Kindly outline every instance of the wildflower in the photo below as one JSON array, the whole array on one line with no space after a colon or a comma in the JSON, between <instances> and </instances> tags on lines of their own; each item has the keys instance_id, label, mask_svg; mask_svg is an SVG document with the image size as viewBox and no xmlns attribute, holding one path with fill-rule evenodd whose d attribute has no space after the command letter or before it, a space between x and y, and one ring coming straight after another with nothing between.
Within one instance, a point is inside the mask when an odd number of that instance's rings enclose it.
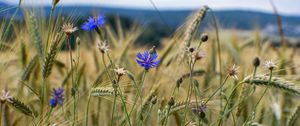
<instances>
[{"instance_id":1,"label":"wildflower","mask_svg":"<svg viewBox=\"0 0 300 126\"><path fill-rule=\"evenodd\" d=\"M235 80L239 79L238 78L237 75L239 67L240 66L236 66L235 63L233 66L228 69L228 74Z\"/></svg>"},{"instance_id":2,"label":"wildflower","mask_svg":"<svg viewBox=\"0 0 300 126\"><path fill-rule=\"evenodd\" d=\"M195 58L194 56L195 60L199 60L205 57L206 55L207 54L203 51L199 51L195 54Z\"/></svg>"},{"instance_id":3,"label":"wildflower","mask_svg":"<svg viewBox=\"0 0 300 126\"><path fill-rule=\"evenodd\" d=\"M106 53L109 51L109 47L106 42L105 40L104 42L102 42L98 43L98 47L101 53L105 54Z\"/></svg>"},{"instance_id":4,"label":"wildflower","mask_svg":"<svg viewBox=\"0 0 300 126\"><path fill-rule=\"evenodd\" d=\"M73 27L75 26L71 23L65 23L64 25L63 23L62 29L67 36L69 36L73 33L78 30L77 27Z\"/></svg>"},{"instance_id":5,"label":"wildflower","mask_svg":"<svg viewBox=\"0 0 300 126\"><path fill-rule=\"evenodd\" d=\"M276 67L277 67L275 63L272 61L270 60L265 62L265 66L270 70L272 70Z\"/></svg>"},{"instance_id":6,"label":"wildflower","mask_svg":"<svg viewBox=\"0 0 300 126\"><path fill-rule=\"evenodd\" d=\"M0 99L1 103L4 103L6 101L11 102L11 100L9 100L13 97L10 95L10 92L5 90L2 90L1 92Z\"/></svg>"},{"instance_id":7,"label":"wildflower","mask_svg":"<svg viewBox=\"0 0 300 126\"><path fill-rule=\"evenodd\" d=\"M204 33L203 33L200 38L202 42L206 42L208 39L208 34Z\"/></svg>"},{"instance_id":8,"label":"wildflower","mask_svg":"<svg viewBox=\"0 0 300 126\"><path fill-rule=\"evenodd\" d=\"M55 107L57 104L62 105L64 101L64 96L63 95L64 89L60 87L60 88L57 89L53 88L53 92L52 97L50 100L50 105L51 107Z\"/></svg>"},{"instance_id":9,"label":"wildflower","mask_svg":"<svg viewBox=\"0 0 300 126\"><path fill-rule=\"evenodd\" d=\"M118 67L115 69L114 70L115 72L119 77L125 75L127 72L124 68Z\"/></svg>"},{"instance_id":10,"label":"wildflower","mask_svg":"<svg viewBox=\"0 0 300 126\"><path fill-rule=\"evenodd\" d=\"M145 70L150 70L148 69L156 67L158 66L160 62L158 59L158 61L154 61L156 60L158 56L157 53L148 54L150 53L147 51L146 50L143 54L139 53L137 54L136 59L137 57L136 61L139 65L145 68Z\"/></svg>"},{"instance_id":11,"label":"wildflower","mask_svg":"<svg viewBox=\"0 0 300 126\"><path fill-rule=\"evenodd\" d=\"M205 118L205 114L207 107L207 105L203 102L200 104L201 105L194 108L192 108L192 112L197 115L201 118Z\"/></svg>"},{"instance_id":12,"label":"wildflower","mask_svg":"<svg viewBox=\"0 0 300 126\"><path fill-rule=\"evenodd\" d=\"M103 16L98 16L95 21L96 22L96 26L101 27L103 27L105 23L105 17Z\"/></svg>"},{"instance_id":13,"label":"wildflower","mask_svg":"<svg viewBox=\"0 0 300 126\"><path fill-rule=\"evenodd\" d=\"M105 17L103 16L99 16L95 18L89 17L87 22L86 22L80 27L84 30L89 31L95 30L95 29L103 27L105 23Z\"/></svg>"}]
</instances>

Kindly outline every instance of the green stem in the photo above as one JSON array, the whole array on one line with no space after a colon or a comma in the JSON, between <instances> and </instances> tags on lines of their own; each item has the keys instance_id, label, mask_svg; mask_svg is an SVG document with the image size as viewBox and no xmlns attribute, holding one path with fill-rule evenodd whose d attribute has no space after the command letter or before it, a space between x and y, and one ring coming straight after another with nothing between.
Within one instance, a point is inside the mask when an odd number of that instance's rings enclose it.
<instances>
[{"instance_id":1,"label":"green stem","mask_svg":"<svg viewBox=\"0 0 300 126\"><path fill-rule=\"evenodd\" d=\"M86 126L88 126L88 120L89 114L89 110L90 98L91 98L89 94L88 98L86 112Z\"/></svg>"},{"instance_id":2,"label":"green stem","mask_svg":"<svg viewBox=\"0 0 300 126\"><path fill-rule=\"evenodd\" d=\"M117 94L115 90L114 97L113 106L111 120L111 126L113 126L114 116L115 109L116 105L116 100Z\"/></svg>"},{"instance_id":3,"label":"green stem","mask_svg":"<svg viewBox=\"0 0 300 126\"><path fill-rule=\"evenodd\" d=\"M119 91L121 100L123 105L124 110L126 114L126 117L128 121L129 126L131 126L131 122L126 106L126 104L123 98L122 92L119 86L118 87Z\"/></svg>"},{"instance_id":4,"label":"green stem","mask_svg":"<svg viewBox=\"0 0 300 126\"><path fill-rule=\"evenodd\" d=\"M229 77L229 75L227 75L223 82L222 82L220 87L216 90L215 91L206 101L205 104L209 103L207 102L210 101L215 94L224 86L226 82Z\"/></svg>"},{"instance_id":5,"label":"green stem","mask_svg":"<svg viewBox=\"0 0 300 126\"><path fill-rule=\"evenodd\" d=\"M189 85L188 94L185 101L186 102L185 105L185 111L183 124L184 122L185 124L187 113L188 104L190 103L193 87L193 77L192 79L193 75L193 72L194 66L196 62L192 59L188 62L188 64L190 72L189 78L190 82L189 80ZM168 115L167 116L168 118Z\"/></svg>"},{"instance_id":6,"label":"green stem","mask_svg":"<svg viewBox=\"0 0 300 126\"><path fill-rule=\"evenodd\" d=\"M134 103L132 107L130 113L129 111L129 115L131 115L133 111L136 104L137 104L138 98L142 99L140 90L138 86L134 80L133 79L134 86L136 89L138 93L136 94L134 99Z\"/></svg>"},{"instance_id":7,"label":"green stem","mask_svg":"<svg viewBox=\"0 0 300 126\"><path fill-rule=\"evenodd\" d=\"M49 113L48 112L46 120L46 124L47 126L52 112L53 111L53 107L51 107Z\"/></svg>"},{"instance_id":8,"label":"green stem","mask_svg":"<svg viewBox=\"0 0 300 126\"><path fill-rule=\"evenodd\" d=\"M269 86L264 90L264 91L262 95L259 99L254 108L254 110L251 115L255 115L256 110L259 104L268 90ZM272 72L274 71L270 70L270 74L269 78L268 85L270 85L272 77ZM251 117L253 116L248 116L247 120L244 122L248 122L248 121L250 118ZM252 120L252 118L250 119Z\"/></svg>"},{"instance_id":9,"label":"green stem","mask_svg":"<svg viewBox=\"0 0 300 126\"><path fill-rule=\"evenodd\" d=\"M52 5L51 12L50 12L49 27L50 27L47 35L46 45L45 52L47 52L48 47L49 43L50 39L49 41L52 32L53 30L53 19L56 6L54 5Z\"/></svg>"}]
</instances>

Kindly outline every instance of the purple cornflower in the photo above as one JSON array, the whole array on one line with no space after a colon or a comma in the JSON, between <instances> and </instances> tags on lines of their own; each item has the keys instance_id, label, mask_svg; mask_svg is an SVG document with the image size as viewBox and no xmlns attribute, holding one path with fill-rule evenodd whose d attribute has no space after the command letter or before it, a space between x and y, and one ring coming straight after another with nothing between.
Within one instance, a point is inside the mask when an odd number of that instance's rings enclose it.
<instances>
[{"instance_id":1,"label":"purple cornflower","mask_svg":"<svg viewBox=\"0 0 300 126\"><path fill-rule=\"evenodd\" d=\"M61 87L57 89L53 88L52 98L50 100L50 105L51 107L55 107L57 104L62 105L63 105L64 100L64 96L63 95L64 89Z\"/></svg>"},{"instance_id":2,"label":"purple cornflower","mask_svg":"<svg viewBox=\"0 0 300 126\"><path fill-rule=\"evenodd\" d=\"M87 22L86 22L80 27L84 30L89 31L95 30L95 29L103 27L105 23L105 17L103 16L99 16L95 18L89 17Z\"/></svg>"},{"instance_id":3,"label":"purple cornflower","mask_svg":"<svg viewBox=\"0 0 300 126\"><path fill-rule=\"evenodd\" d=\"M150 53L147 51L146 50L143 54L139 53L137 54L136 58L137 58L136 60L139 65L145 68L145 70L150 70L148 69L156 67L158 66L160 62L158 59L158 61L154 61L156 60L158 56L156 52Z\"/></svg>"}]
</instances>

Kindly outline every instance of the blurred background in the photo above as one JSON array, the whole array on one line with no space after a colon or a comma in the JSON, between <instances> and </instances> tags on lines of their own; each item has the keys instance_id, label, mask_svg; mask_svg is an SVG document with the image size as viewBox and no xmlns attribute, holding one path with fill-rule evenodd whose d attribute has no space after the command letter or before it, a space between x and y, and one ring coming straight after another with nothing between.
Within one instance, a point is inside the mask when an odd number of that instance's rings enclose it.
<instances>
[{"instance_id":1,"label":"blurred background","mask_svg":"<svg viewBox=\"0 0 300 126\"><path fill-rule=\"evenodd\" d=\"M57 12L61 14L75 17L78 21L78 25L83 23L87 17L101 14L106 16L109 23L113 26L115 26L113 19L120 18L123 29L128 29L134 24L138 24L144 28L143 32L139 37L135 45L155 45L160 46L162 38L172 35L176 29L180 27L191 13L205 5L209 6L213 11L208 13L200 30L208 29L211 25L212 12L216 16L222 29L232 30L233 29L238 31L247 33L247 31L259 30L265 38L266 37L271 38L275 44L279 42L278 32L277 21L274 8L272 8L272 1L268 0L205 0L125 0L61 0ZM284 34L289 41L299 46L300 30L300 0L273 0L273 4L276 8L281 17ZM44 15L50 15L52 0L23 0L22 5L29 8L33 7L38 8L42 8ZM19 0L0 0L0 8L7 11L1 11L0 15L2 19L9 18L15 11L18 5ZM16 17L21 23L24 18L22 12L20 12Z\"/></svg>"}]
</instances>

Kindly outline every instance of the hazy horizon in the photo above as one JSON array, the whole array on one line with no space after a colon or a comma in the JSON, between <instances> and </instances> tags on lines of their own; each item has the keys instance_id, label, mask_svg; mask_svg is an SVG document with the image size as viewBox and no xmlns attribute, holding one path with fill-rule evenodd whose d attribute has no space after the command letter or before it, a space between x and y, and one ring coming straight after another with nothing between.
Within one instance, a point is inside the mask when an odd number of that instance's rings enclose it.
<instances>
[{"instance_id":1,"label":"hazy horizon","mask_svg":"<svg viewBox=\"0 0 300 126\"><path fill-rule=\"evenodd\" d=\"M242 10L246 10L266 12L273 12L271 5L269 0L253 0L249 1L233 0L213 0L209 1L191 0L152 0L157 8L161 10L176 10L195 9L200 7L204 5L208 5L211 8L215 10L235 10L237 9ZM151 4L150 0L116 0L112 1L108 0L96 0L98 1L92 0L61 0L60 5L64 6L68 5L72 5L77 6L84 5L101 6L121 8L144 9L154 9L153 5ZM284 0L286 1L278 0L273 0L280 14L291 15L295 15L300 16L300 8L297 6L300 5L300 1L294 0ZM23 0L23 4L30 5L50 5L53 0L38 0L40 1L32 0ZM17 4L19 0L5 0L3 1L13 4Z\"/></svg>"}]
</instances>

